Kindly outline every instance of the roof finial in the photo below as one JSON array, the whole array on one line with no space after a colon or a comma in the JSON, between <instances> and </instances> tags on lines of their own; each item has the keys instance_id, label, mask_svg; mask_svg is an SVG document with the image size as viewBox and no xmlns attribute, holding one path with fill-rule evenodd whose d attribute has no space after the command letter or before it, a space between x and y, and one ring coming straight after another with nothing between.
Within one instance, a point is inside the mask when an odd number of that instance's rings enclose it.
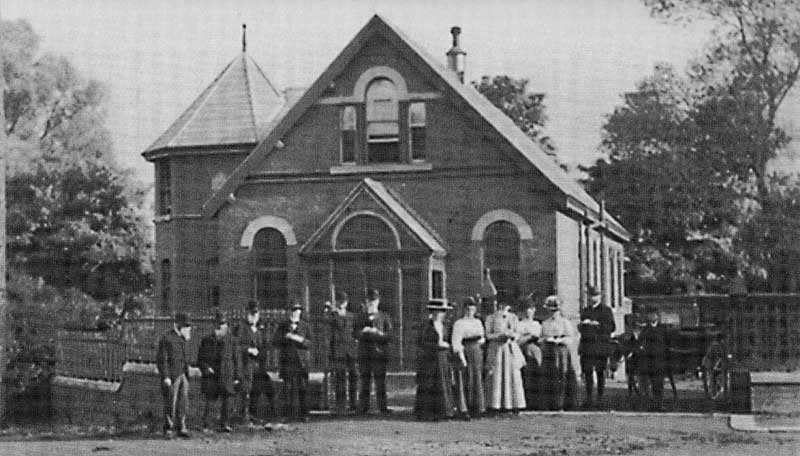
<instances>
[{"instance_id":1,"label":"roof finial","mask_svg":"<svg viewBox=\"0 0 800 456\"><path fill-rule=\"evenodd\" d=\"M246 52L246 45L247 47L246 38L246 24L243 23L242 26L242 52Z\"/></svg>"}]
</instances>

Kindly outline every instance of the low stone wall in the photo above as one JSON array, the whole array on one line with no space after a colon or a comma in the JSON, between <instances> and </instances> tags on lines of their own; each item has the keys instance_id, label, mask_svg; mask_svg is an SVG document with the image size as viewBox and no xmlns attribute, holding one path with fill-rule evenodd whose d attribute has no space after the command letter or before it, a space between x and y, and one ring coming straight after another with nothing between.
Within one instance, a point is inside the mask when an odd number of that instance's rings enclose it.
<instances>
[{"instance_id":1,"label":"low stone wall","mask_svg":"<svg viewBox=\"0 0 800 456\"><path fill-rule=\"evenodd\" d=\"M52 386L52 406L54 418L59 421L75 424L89 424L122 426L136 423L150 425L155 430L160 430L163 407L160 386L160 379L154 364L144 363L126 363L123 369L123 378L121 382L97 381L58 376L54 380ZM203 399L200 393L200 371L192 367L190 374L188 420L189 426L198 426L201 420ZM323 409L327 407L324 377L321 373L311 373L309 387L310 391L309 404L312 409ZM283 384L274 372L272 376L276 392L276 409L280 411L280 393ZM216 408L211 416L218 417L220 412ZM260 412L266 412L265 405L262 400ZM237 399L236 403L237 411L241 405Z\"/></svg>"},{"instance_id":2,"label":"low stone wall","mask_svg":"<svg viewBox=\"0 0 800 456\"><path fill-rule=\"evenodd\" d=\"M788 414L795 415L800 414L800 373L770 372L762 372L758 373L751 373L750 385L751 409L753 413L779 414L784 415Z\"/></svg>"}]
</instances>

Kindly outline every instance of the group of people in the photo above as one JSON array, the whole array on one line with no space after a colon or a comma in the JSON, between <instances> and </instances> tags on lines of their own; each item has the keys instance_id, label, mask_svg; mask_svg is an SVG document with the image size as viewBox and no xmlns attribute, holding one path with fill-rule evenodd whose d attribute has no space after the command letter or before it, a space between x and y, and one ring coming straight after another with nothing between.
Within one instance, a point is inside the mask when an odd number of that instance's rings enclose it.
<instances>
[{"instance_id":1,"label":"group of people","mask_svg":"<svg viewBox=\"0 0 800 456\"><path fill-rule=\"evenodd\" d=\"M577 329L561 312L562 300L557 296L547 296L543 306L546 316L537 319L537 303L530 298L524 302L524 318L519 319L508 304L499 303L493 313L482 319L477 315L478 302L470 297L463 301L463 316L454 322L450 332L445 328L446 314L453 307L442 301L431 301L428 306L429 320L422 330L419 343L415 416L422 420L437 420L457 417L467 419L488 413L517 412L524 409L567 410L576 407L577 389L577 360L572 354L572 348L580 335L578 351L586 388L586 398L582 407L589 408L601 401L604 391L605 370L611 349L611 338L615 325L611 309L602 304L601 293L590 285L586 290L592 304L581 311ZM595 377L597 389L594 395Z\"/></svg>"},{"instance_id":2,"label":"group of people","mask_svg":"<svg viewBox=\"0 0 800 456\"><path fill-rule=\"evenodd\" d=\"M232 432L233 405L238 395L241 421L248 423L260 422L259 405L263 397L266 401L267 415L275 418L275 393L268 369L268 353L275 347L278 351L279 375L283 383L281 400L283 407L281 418L285 421L308 421L307 395L309 375L311 332L309 324L302 318L303 307L295 303L291 308L287 319L280 323L271 338L260 323L260 312L257 300L248 301L246 320L232 329L224 314L217 312L213 334L202 337L196 359L201 373L201 392L204 398L203 427L208 429L211 411L217 401L221 401L219 427L222 432ZM345 413L347 402L351 411L369 412L371 382L374 378L377 403L381 413L389 413L385 383L389 341L392 330L390 317L378 310L380 295L377 290L369 290L365 310L357 315L348 311L348 296L341 291L335 294L336 306L326 306L325 318L330 327L330 359L336 397L335 413ZM176 313L174 327L160 338L155 364L160 375L164 414L163 430L166 436L190 437L186 422L186 414L188 402L190 353L186 353L192 326L187 313ZM361 381L360 403L356 402L356 390L359 377Z\"/></svg>"},{"instance_id":3,"label":"group of people","mask_svg":"<svg viewBox=\"0 0 800 456\"><path fill-rule=\"evenodd\" d=\"M571 351L580 331L580 361L587 389L585 407L591 406L595 375L597 380L597 399L602 399L611 333L615 330L611 309L603 305L599 291L590 286L587 290L593 305L582 310L578 329L561 314L562 300L557 296L549 296L544 303L547 318L537 319L536 301L525 300L525 318L519 319L508 304L499 303L494 312L483 319L478 315L478 302L472 298L465 299L463 317L456 320L450 331L446 326L446 314L452 307L444 301L431 301L428 306L429 319L419 332L417 387L414 415L421 420L476 417L484 414L527 409L567 410L575 406L577 386L576 363ZM296 304L270 337L259 323L260 313L257 301L249 301L245 321L231 329L224 314L217 313L214 332L201 340L196 360L202 375L201 391L205 401L203 424L207 428L214 402L221 401L219 430L230 433L234 402L239 398L241 419L248 424L257 421L260 398L265 397L270 416L275 417L275 393L269 373L267 353L275 347L278 351L279 374L282 381L282 419L294 421L308 421L307 393L309 374L311 330L302 317L303 308ZM328 356L335 398L333 414L368 413L370 406L371 386L374 382L378 410L385 414L392 413L387 405L386 374L392 330L391 318L379 309L380 295L379 290L369 290L362 312L351 312L347 293L336 291L333 304L326 303L324 317L328 330ZM164 433L189 437L186 421L190 356L187 352L187 342L191 336L191 323L186 313L177 313L174 320L174 328L160 338L156 360L164 404Z\"/></svg>"}]
</instances>

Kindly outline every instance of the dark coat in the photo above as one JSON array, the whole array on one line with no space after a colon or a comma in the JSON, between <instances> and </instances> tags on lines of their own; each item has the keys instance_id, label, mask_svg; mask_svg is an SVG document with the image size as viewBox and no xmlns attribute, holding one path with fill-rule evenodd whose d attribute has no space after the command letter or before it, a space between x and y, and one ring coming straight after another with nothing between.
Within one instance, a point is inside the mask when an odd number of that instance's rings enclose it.
<instances>
[{"instance_id":1,"label":"dark coat","mask_svg":"<svg viewBox=\"0 0 800 456\"><path fill-rule=\"evenodd\" d=\"M669 357L670 331L664 326L659 324L654 327L649 325L644 328L639 335L638 340L638 349L636 354L637 360L637 372L644 374L666 374L669 366Z\"/></svg>"},{"instance_id":2,"label":"dark coat","mask_svg":"<svg viewBox=\"0 0 800 456\"><path fill-rule=\"evenodd\" d=\"M239 368L240 360L239 352L236 346L235 341L230 333L221 338L217 338L213 333L201 339L197 360L202 375L201 392L208 396L214 396L219 393L235 394L235 381L240 380L240 372ZM209 369L213 370L212 374Z\"/></svg>"},{"instance_id":3,"label":"dark coat","mask_svg":"<svg viewBox=\"0 0 800 456\"><path fill-rule=\"evenodd\" d=\"M244 390L248 390L254 376L258 375L263 376L267 376L267 355L269 348L269 342L265 330L261 325L257 326L258 330L255 333L251 331L249 323L246 320L236 327L235 336L237 341L239 354L241 361L241 373ZM258 348L258 356L253 356L248 353L248 348Z\"/></svg>"},{"instance_id":4,"label":"dark coat","mask_svg":"<svg viewBox=\"0 0 800 456\"><path fill-rule=\"evenodd\" d=\"M416 378L417 388L414 413L418 418L427 419L446 418L454 415L455 409L452 393L452 374L450 362L450 348L438 346L439 336L434 327L433 321L429 320L423 326L419 341ZM443 339L447 340L447 333Z\"/></svg>"},{"instance_id":5,"label":"dark coat","mask_svg":"<svg viewBox=\"0 0 800 456\"><path fill-rule=\"evenodd\" d=\"M349 358L356 358L356 340L354 336L355 318L353 313L349 312L342 316L335 312L331 312L328 317L330 336L330 361L337 362L345 361Z\"/></svg>"},{"instance_id":6,"label":"dark coat","mask_svg":"<svg viewBox=\"0 0 800 456\"><path fill-rule=\"evenodd\" d=\"M391 338L392 326L389 315L379 311L374 314L372 321L368 313L360 314L355 325L355 336L359 342L359 359L365 359L380 360L387 361L389 356L388 349L388 344ZM361 332L368 325L378 329L379 333Z\"/></svg>"},{"instance_id":7,"label":"dark coat","mask_svg":"<svg viewBox=\"0 0 800 456\"><path fill-rule=\"evenodd\" d=\"M291 373L307 373L310 362L310 351L311 337L310 326L304 320L300 320L297 325L296 329L292 330L291 325L291 321L287 320L278 325L274 334L273 340L273 344L279 351L280 377L286 379ZM303 338L302 342L295 341L286 337L286 334L291 332Z\"/></svg>"},{"instance_id":8,"label":"dark coat","mask_svg":"<svg viewBox=\"0 0 800 456\"><path fill-rule=\"evenodd\" d=\"M581 336L579 347L579 354L586 356L592 356L607 357L611 355L612 348L610 342L610 337L616 328L612 311L609 307L601 304L599 306L586 308L580 311L580 321L587 319L593 320L599 322L599 325L594 325L580 324L579 329Z\"/></svg>"},{"instance_id":9,"label":"dark coat","mask_svg":"<svg viewBox=\"0 0 800 456\"><path fill-rule=\"evenodd\" d=\"M163 335L159 341L156 362L157 368L162 380L168 377L173 381L184 373L188 379L189 369L189 359L187 355L187 342L173 329Z\"/></svg>"}]
</instances>

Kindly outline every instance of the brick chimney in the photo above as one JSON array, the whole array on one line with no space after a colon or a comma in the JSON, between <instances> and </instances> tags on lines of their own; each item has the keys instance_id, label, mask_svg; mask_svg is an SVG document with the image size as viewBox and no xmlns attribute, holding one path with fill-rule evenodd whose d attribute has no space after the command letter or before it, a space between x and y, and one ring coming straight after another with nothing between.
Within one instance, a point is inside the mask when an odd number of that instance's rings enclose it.
<instances>
[{"instance_id":1,"label":"brick chimney","mask_svg":"<svg viewBox=\"0 0 800 456\"><path fill-rule=\"evenodd\" d=\"M464 82L465 59L466 53L459 45L459 36L461 32L461 28L458 26L453 26L450 31L452 36L452 48L446 53L448 69L456 73L462 83Z\"/></svg>"}]
</instances>

